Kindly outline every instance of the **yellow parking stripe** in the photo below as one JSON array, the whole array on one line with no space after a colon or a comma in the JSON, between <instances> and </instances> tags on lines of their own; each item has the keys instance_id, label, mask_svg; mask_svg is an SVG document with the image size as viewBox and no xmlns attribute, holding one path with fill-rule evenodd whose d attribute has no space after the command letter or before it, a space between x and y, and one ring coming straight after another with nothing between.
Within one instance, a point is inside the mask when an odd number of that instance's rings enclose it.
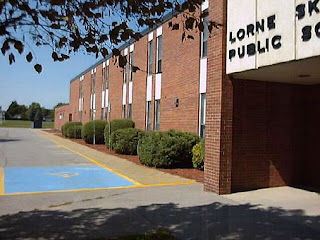
<instances>
[{"instance_id":1,"label":"yellow parking stripe","mask_svg":"<svg viewBox=\"0 0 320 240\"><path fill-rule=\"evenodd\" d=\"M146 188L151 187L157 187L170 186L187 185L196 184L197 182L191 180L187 182L179 182L165 183L146 185L127 186L121 187L117 187L101 188L97 188L91 189L93 188L83 189L63 190L50 191L34 192L30 192L14 193L2 194L6 196L11 196L30 195L42 194L51 193L59 193L78 192L98 191L105 190L124 189Z\"/></svg>"},{"instance_id":2,"label":"yellow parking stripe","mask_svg":"<svg viewBox=\"0 0 320 240\"><path fill-rule=\"evenodd\" d=\"M151 169L143 169L128 167L127 165L122 169L121 167L120 170L121 172L125 172L126 176L118 171L119 168L115 169L112 169L93 159L79 152L72 150L72 149L53 139L56 136L51 136L43 132L39 133L41 136L53 142L58 146L66 149L74 153L87 159L93 163L109 171L114 173L135 184L137 186L123 187L119 187L122 188L147 187L152 186L164 186L179 185L192 184L197 182L195 181L186 179L171 175L172 174L162 172L154 171ZM83 191L91 191L87 189ZM116 189L114 188L106 188L109 189ZM90 190L95 190L94 188ZM69 190L72 191L74 190Z\"/></svg>"},{"instance_id":3,"label":"yellow parking stripe","mask_svg":"<svg viewBox=\"0 0 320 240\"><path fill-rule=\"evenodd\" d=\"M49 140L53 142L57 145L70 151L90 161L96 165L100 166L100 167L105 169L127 180L139 186L144 184L142 184L118 172L110 168L95 160L79 152L75 151L64 145L54 140L43 135L42 136Z\"/></svg>"},{"instance_id":4,"label":"yellow parking stripe","mask_svg":"<svg viewBox=\"0 0 320 240\"><path fill-rule=\"evenodd\" d=\"M0 168L0 195L4 195L5 191L5 187L4 183L5 185L4 179L5 175L4 177L4 168Z\"/></svg>"}]
</instances>

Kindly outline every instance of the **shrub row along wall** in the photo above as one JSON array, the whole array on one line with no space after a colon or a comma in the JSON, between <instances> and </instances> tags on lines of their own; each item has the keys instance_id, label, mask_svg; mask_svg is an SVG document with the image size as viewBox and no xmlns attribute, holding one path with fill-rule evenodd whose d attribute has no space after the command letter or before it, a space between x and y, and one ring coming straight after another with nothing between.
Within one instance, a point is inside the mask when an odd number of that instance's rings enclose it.
<instances>
[{"instance_id":1,"label":"shrub row along wall","mask_svg":"<svg viewBox=\"0 0 320 240\"><path fill-rule=\"evenodd\" d=\"M144 135L139 142L138 149L138 153L140 162L146 165L156 167L170 168L177 167L192 167L192 148L200 141L199 136L191 133L190 133L171 130L166 132L149 132Z\"/></svg>"}]
</instances>

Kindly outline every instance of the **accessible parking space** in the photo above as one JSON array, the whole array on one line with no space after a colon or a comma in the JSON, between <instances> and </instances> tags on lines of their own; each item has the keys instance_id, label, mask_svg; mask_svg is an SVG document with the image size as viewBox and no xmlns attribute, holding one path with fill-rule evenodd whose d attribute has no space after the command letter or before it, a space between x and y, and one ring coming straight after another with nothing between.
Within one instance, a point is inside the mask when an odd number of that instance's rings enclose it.
<instances>
[{"instance_id":1,"label":"accessible parking space","mask_svg":"<svg viewBox=\"0 0 320 240\"><path fill-rule=\"evenodd\" d=\"M98 166L90 165L92 166L83 166L39 167L14 167L6 168L4 172L5 177L4 178L4 194L27 193L32 193L54 191L82 190L89 189L98 189L122 187L134 186L135 184L109 171Z\"/></svg>"},{"instance_id":2,"label":"accessible parking space","mask_svg":"<svg viewBox=\"0 0 320 240\"><path fill-rule=\"evenodd\" d=\"M31 194L51 192L62 192L83 191L145 187L179 185L194 184L195 181L183 178L138 165L121 158L109 155L52 134L36 130L17 129L13 130L9 129L4 129L6 132L4 137L14 141L8 141L0 145L0 150L3 154L0 158L0 195L12 195ZM4 131L0 135L4 135Z\"/></svg>"}]
</instances>

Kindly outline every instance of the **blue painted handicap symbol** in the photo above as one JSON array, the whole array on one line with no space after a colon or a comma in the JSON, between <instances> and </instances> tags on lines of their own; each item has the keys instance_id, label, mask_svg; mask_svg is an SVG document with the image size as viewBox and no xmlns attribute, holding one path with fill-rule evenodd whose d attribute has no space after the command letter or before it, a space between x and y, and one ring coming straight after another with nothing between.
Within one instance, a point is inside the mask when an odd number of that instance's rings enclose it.
<instances>
[{"instance_id":1,"label":"blue painted handicap symbol","mask_svg":"<svg viewBox=\"0 0 320 240\"><path fill-rule=\"evenodd\" d=\"M75 166L41 167L13 167L5 168L5 194L14 193L42 192L51 191L75 190L119 187L134 186L135 184L109 171L98 166L93 165L91 166Z\"/></svg>"}]
</instances>

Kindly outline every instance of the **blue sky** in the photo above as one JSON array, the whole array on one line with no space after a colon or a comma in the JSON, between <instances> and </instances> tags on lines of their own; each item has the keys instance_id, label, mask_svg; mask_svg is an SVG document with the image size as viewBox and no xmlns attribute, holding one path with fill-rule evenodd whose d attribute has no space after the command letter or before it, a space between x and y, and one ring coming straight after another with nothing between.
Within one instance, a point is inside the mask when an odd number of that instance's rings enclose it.
<instances>
[{"instance_id":1,"label":"blue sky","mask_svg":"<svg viewBox=\"0 0 320 240\"><path fill-rule=\"evenodd\" d=\"M51 57L51 49L44 47L33 47L32 49L36 56L38 63L42 65L43 69L42 73L38 74L33 67L35 60L31 63L28 63L25 59L25 55L29 52L26 50L22 55L16 54L16 62L9 66L8 58L0 53L0 105L5 110L7 109L11 102L15 100L20 104L30 105L33 102L39 102L43 107L52 108L59 102L69 102L69 84L70 80L87 68L98 61L94 56L83 54L85 53L80 52L70 57L70 59L63 62L54 62Z\"/></svg>"}]
</instances>

